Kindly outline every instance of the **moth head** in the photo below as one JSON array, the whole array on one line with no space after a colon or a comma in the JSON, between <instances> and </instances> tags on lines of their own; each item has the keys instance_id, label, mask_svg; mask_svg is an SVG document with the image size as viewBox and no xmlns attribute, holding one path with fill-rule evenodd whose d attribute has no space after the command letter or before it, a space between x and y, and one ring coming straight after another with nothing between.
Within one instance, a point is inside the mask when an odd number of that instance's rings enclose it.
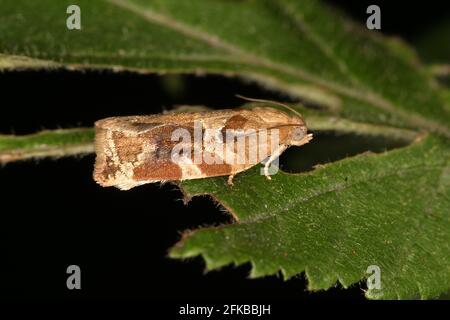
<instances>
[{"instance_id":1,"label":"moth head","mask_svg":"<svg viewBox=\"0 0 450 320\"><path fill-rule=\"evenodd\" d=\"M268 103L274 105L280 106L290 111L294 115L289 115L282 111L277 109L273 109L277 111L279 116L280 111L285 117L278 117L277 120L278 124L268 129L273 129L278 128L284 132L283 136L284 142L289 145L301 146L302 145L309 142L313 137L313 135L307 133L307 128L306 124L303 119L302 115L295 109L285 104L279 102L261 99L248 98L243 96L237 95L237 97L241 98L248 101L264 103ZM272 120L273 116L271 113L270 116L266 116L267 119L263 119L267 121ZM280 123L281 118L285 123Z\"/></svg>"},{"instance_id":2,"label":"moth head","mask_svg":"<svg viewBox=\"0 0 450 320\"><path fill-rule=\"evenodd\" d=\"M304 125L300 125L296 126L292 126L291 132L290 135L290 145L295 145L299 146L305 144L305 138L306 140L308 135L307 132L307 127Z\"/></svg>"}]
</instances>

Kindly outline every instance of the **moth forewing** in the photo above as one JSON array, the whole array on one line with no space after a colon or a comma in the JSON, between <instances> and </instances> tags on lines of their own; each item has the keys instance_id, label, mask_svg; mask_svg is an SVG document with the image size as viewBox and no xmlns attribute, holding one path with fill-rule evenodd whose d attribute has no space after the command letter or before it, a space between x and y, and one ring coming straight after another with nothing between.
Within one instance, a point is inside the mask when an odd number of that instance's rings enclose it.
<instances>
[{"instance_id":1,"label":"moth forewing","mask_svg":"<svg viewBox=\"0 0 450 320\"><path fill-rule=\"evenodd\" d=\"M313 136L306 136L306 126L300 116L291 116L282 111L271 108L258 107L250 110L235 109L206 112L124 117L114 117L97 121L95 125L96 135L95 139L96 159L94 174L95 181L103 186L115 186L124 190L143 184L162 181L194 179L218 176L232 176L249 168L266 159L272 160L291 144L300 145L308 142ZM295 136L295 129L301 130L300 135Z\"/></svg>"}]
</instances>

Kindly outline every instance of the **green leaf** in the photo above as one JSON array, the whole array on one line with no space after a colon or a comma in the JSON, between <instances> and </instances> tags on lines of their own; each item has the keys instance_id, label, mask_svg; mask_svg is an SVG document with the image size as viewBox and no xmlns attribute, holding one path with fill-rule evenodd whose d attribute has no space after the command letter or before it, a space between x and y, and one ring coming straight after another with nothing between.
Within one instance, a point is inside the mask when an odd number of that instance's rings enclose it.
<instances>
[{"instance_id":1,"label":"green leaf","mask_svg":"<svg viewBox=\"0 0 450 320\"><path fill-rule=\"evenodd\" d=\"M305 272L311 289L327 289L338 281L346 287L364 279L368 265L378 265L381 269L382 289L366 291L369 298L425 298L437 296L450 288L449 252L450 246L450 171L449 167L450 101L448 91L439 87L419 61L414 51L399 40L383 37L352 22L339 12L318 1L272 0L97 0L39 0L0 0L0 70L66 68L73 70L105 68L117 71L130 70L138 72L216 74L256 81L265 87L303 101L319 110L301 109L309 127L317 132L330 131L411 141L419 131L432 132L409 146L380 154L366 154L332 163L303 174L280 173L268 181L254 168L237 176L233 187L226 186L225 177L184 182L182 187L187 197L208 193L234 215L237 223L187 233L170 254L174 257L203 256L210 269L233 263L252 262L252 276L263 276L282 272L286 278ZM92 151L92 131L88 129L81 136L76 132L47 132L43 135L20 137L0 137L0 163L30 157L65 155ZM66 7L73 4L81 6L82 30L67 30L66 25ZM320 143L320 136L312 143Z\"/></svg>"},{"instance_id":2,"label":"green leaf","mask_svg":"<svg viewBox=\"0 0 450 320\"><path fill-rule=\"evenodd\" d=\"M73 68L113 68L117 70L129 69L151 72L188 72L224 74L255 80L266 86L327 107L338 115L359 121L425 129L450 136L450 109L438 95L434 94L433 83L411 53L402 45L395 45L395 40L386 41L374 32L365 31L318 1L270 0L253 1L195 0L190 1L174 0L101 0L53 1L1 0L0 24L0 66L23 68L36 60L36 68L52 62L60 63ZM77 4L81 7L82 29L78 31L66 29L66 9L69 4ZM18 56L30 57L25 66Z\"/></svg>"},{"instance_id":3,"label":"green leaf","mask_svg":"<svg viewBox=\"0 0 450 320\"><path fill-rule=\"evenodd\" d=\"M251 277L257 277L274 274L280 270L286 279L303 272L307 275L310 290L327 289L339 281L345 288L365 278L368 265L378 265L381 270L381 289L367 290L366 295L370 298L399 298L403 299L436 297L450 287L450 146L448 141L430 136L421 139L410 146L382 154L366 154L323 166L309 173L295 174L278 173L269 181L255 169L236 176L233 187L227 186L226 179L208 179L182 182L181 186L187 197L206 194L210 195L232 213L236 224L205 228L185 234L180 242L169 252L172 257L184 258L200 255L204 258L208 269L214 269L232 263L238 265L248 262L252 264Z\"/></svg>"},{"instance_id":4,"label":"green leaf","mask_svg":"<svg viewBox=\"0 0 450 320\"><path fill-rule=\"evenodd\" d=\"M93 140L94 136L94 131L90 128L77 128L75 129L66 129L50 130L44 131L34 134L20 136L8 135L0 135L0 164L4 164L9 162L33 158L50 157L54 158L64 156L85 154L94 152Z\"/></svg>"}]
</instances>

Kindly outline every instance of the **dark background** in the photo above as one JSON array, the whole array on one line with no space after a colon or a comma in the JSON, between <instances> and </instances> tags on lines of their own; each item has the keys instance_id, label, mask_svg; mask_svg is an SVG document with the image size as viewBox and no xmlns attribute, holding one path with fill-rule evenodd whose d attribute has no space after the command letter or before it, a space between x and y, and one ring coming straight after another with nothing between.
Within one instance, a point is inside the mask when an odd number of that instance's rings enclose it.
<instances>
[{"instance_id":1,"label":"dark background","mask_svg":"<svg viewBox=\"0 0 450 320\"><path fill-rule=\"evenodd\" d=\"M43 300L50 299L86 299L90 300L121 299L175 300L181 303L196 301L249 301L347 299L363 299L364 284L360 283L347 290L333 288L325 292L311 293L305 291L306 281L302 275L285 283L279 275L258 279L246 279L251 266L228 267L205 274L203 261L199 257L186 261L172 260L166 257L167 250L180 238L180 232L201 226L230 223L231 219L207 197L196 198L186 206L180 201L181 195L174 185L147 185L125 192L112 188L99 188L92 179L94 155L78 158L33 161L9 164L0 170L1 228L5 238L1 243L2 260L1 267L0 294L2 298ZM282 100L287 98L272 92L265 91L256 85L218 76L198 77L164 77L102 72L65 72L13 72L0 75L0 133L26 134L45 129L79 126L92 126L94 121L109 116L154 113L170 108L175 104L201 104L216 108L227 108L237 106L243 102L233 97L237 93L249 96ZM355 1L329 1L347 12L364 26L367 15L365 11L369 4L379 4L382 10L382 32L400 36L411 42L426 28L449 13L449 2L439 1L413 2L401 1ZM337 146L337 150L326 149L319 157L302 163L302 169L308 169L315 163L330 161L369 149L375 151L398 146L397 142L372 141L370 147L361 148L355 137L330 134L318 136L319 141ZM70 291L66 287L66 267L72 264L80 265L82 272L82 289ZM291 151L282 156L281 162L285 170L300 170L288 165ZM312 144L301 151L307 154L309 148L318 148Z\"/></svg>"}]
</instances>

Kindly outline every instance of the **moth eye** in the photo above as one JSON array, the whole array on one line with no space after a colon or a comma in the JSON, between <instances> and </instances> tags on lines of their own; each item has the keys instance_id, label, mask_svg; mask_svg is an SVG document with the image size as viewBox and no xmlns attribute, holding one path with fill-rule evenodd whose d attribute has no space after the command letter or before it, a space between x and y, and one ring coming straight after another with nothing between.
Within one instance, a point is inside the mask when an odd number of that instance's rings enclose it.
<instances>
[{"instance_id":1,"label":"moth eye","mask_svg":"<svg viewBox=\"0 0 450 320\"><path fill-rule=\"evenodd\" d=\"M301 140L304 136L305 134L303 130L299 127L297 128L295 128L293 134L293 139L296 140Z\"/></svg>"}]
</instances>

